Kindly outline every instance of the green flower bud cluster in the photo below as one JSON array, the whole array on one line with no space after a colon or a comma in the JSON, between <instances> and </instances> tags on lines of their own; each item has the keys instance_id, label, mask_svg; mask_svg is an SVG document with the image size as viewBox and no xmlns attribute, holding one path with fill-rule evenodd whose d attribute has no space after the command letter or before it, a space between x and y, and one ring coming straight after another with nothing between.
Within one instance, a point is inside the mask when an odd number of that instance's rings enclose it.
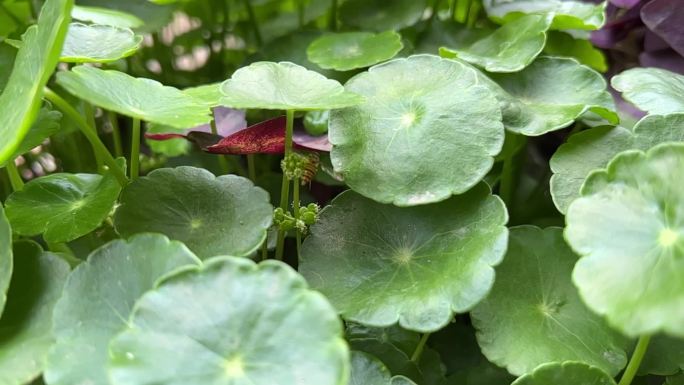
<instances>
[{"instance_id":1,"label":"green flower bud cluster","mask_svg":"<svg viewBox=\"0 0 684 385\"><path fill-rule=\"evenodd\" d=\"M295 218L290 211L286 211L281 208L276 208L274 211L274 223L281 231L286 232L295 228L303 234L308 233L308 227L312 225L317 221L320 208L317 204L313 203L299 208L299 218Z\"/></svg>"},{"instance_id":2,"label":"green flower bud cluster","mask_svg":"<svg viewBox=\"0 0 684 385\"><path fill-rule=\"evenodd\" d=\"M292 152L284 157L281 162L281 166L283 173L289 180L298 179L302 177L309 163L309 158L305 155L296 152Z\"/></svg>"}]
</instances>

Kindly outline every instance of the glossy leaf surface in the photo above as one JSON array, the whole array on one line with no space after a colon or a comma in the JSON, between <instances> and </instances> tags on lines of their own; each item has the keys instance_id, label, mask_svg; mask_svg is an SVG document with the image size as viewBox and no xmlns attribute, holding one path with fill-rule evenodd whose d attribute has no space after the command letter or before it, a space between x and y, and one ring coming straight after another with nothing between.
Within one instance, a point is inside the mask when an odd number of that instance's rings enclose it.
<instances>
[{"instance_id":1,"label":"glossy leaf surface","mask_svg":"<svg viewBox=\"0 0 684 385\"><path fill-rule=\"evenodd\" d=\"M96 229L111 212L122 188L113 174L108 173L104 176L93 174L74 174L58 173L35 179L26 184L23 189L12 194L6 202L6 213L15 232L27 236L32 236L43 234L44 239L49 242L65 242L73 240Z\"/></svg>"},{"instance_id":2,"label":"glossy leaf surface","mask_svg":"<svg viewBox=\"0 0 684 385\"><path fill-rule=\"evenodd\" d=\"M308 110L341 108L359 104L362 100L361 96L345 91L343 86L334 80L328 79L316 72L307 69L299 65L288 62L256 62L235 72L232 77L222 84L221 89L223 96L220 103L231 108L252 109L256 108L282 110Z\"/></svg>"},{"instance_id":3,"label":"glossy leaf surface","mask_svg":"<svg viewBox=\"0 0 684 385\"><path fill-rule=\"evenodd\" d=\"M502 261L507 239L507 214L501 201L490 194L487 186L480 184L465 194L434 205L405 208L379 204L350 191L339 196L321 214L320 221L311 228L311 234L306 240L301 251L300 270L314 288L327 296L345 319L372 326L383 327L399 323L403 328L424 332L436 331L446 325L455 313L466 312L482 299L491 288L494 278L493 266Z\"/></svg>"},{"instance_id":4,"label":"glossy leaf surface","mask_svg":"<svg viewBox=\"0 0 684 385\"><path fill-rule=\"evenodd\" d=\"M367 67L391 59L403 48L400 35L392 30L377 34L366 32L348 32L324 35L311 43L307 50L308 59L322 68L343 71Z\"/></svg>"},{"instance_id":5,"label":"glossy leaf surface","mask_svg":"<svg viewBox=\"0 0 684 385\"><path fill-rule=\"evenodd\" d=\"M308 289L304 280L287 265L274 261L267 261L257 265L250 260L228 257L214 259L202 267L186 269L165 279L158 287L143 296L136 304L128 328L111 342L110 371L113 385L130 385L162 383L169 385L233 384L238 385L346 385L349 374L349 350L342 337L342 326L332 307L320 294Z\"/></svg>"},{"instance_id":6,"label":"glossy leaf surface","mask_svg":"<svg viewBox=\"0 0 684 385\"><path fill-rule=\"evenodd\" d=\"M653 114L667 114L680 112L684 112L684 79L684 75L677 74L663 69L653 68L635 68L626 71L612 78L612 84L614 88L622 93L623 97L640 109Z\"/></svg>"},{"instance_id":7,"label":"glossy leaf surface","mask_svg":"<svg viewBox=\"0 0 684 385\"><path fill-rule=\"evenodd\" d=\"M333 146L331 158L335 171L343 175L346 183L356 191L379 202L410 206L441 201L454 194L463 193L480 181L493 165L493 157L502 149L504 134L498 103L488 87L481 85L475 70L459 62L430 55L417 55L404 59L397 59L375 66L351 79L346 85L347 90L363 95L366 99L364 103L354 107L331 111L329 127L329 139Z\"/></svg>"},{"instance_id":8,"label":"glossy leaf surface","mask_svg":"<svg viewBox=\"0 0 684 385\"><path fill-rule=\"evenodd\" d=\"M52 322L52 313L70 271L69 265L56 255L42 251L39 245L32 242L24 241L14 244L14 271L6 311L0 320L0 383L4 385L20 385L28 383L38 377L44 368L49 350L53 343Z\"/></svg>"},{"instance_id":9,"label":"glossy leaf surface","mask_svg":"<svg viewBox=\"0 0 684 385\"><path fill-rule=\"evenodd\" d=\"M103 63L115 61L132 55L137 51L142 41L143 37L139 35L135 35L130 29L97 24L87 25L80 23L71 23L67 35L61 54L60 61L74 63Z\"/></svg>"},{"instance_id":10,"label":"glossy leaf surface","mask_svg":"<svg viewBox=\"0 0 684 385\"><path fill-rule=\"evenodd\" d=\"M663 332L676 336L684 337L684 281L678 278L684 267L681 226L684 194L680 184L670 182L680 178L680 173L684 171L684 144L665 144L654 147L647 152L629 151L621 153L612 160L605 169L593 171L582 186L582 196L571 203L567 212L565 236L571 246L582 256L573 271L573 279L584 301L593 311L606 317L611 325L631 337L650 333Z\"/></svg>"},{"instance_id":11,"label":"glossy leaf surface","mask_svg":"<svg viewBox=\"0 0 684 385\"><path fill-rule=\"evenodd\" d=\"M136 78L121 72L113 70L103 70L88 66L77 66L68 71L57 73L57 83L74 95L100 107L142 120L163 124L181 129L192 127L211 121L209 108L179 90L145 78Z\"/></svg>"},{"instance_id":12,"label":"glossy leaf surface","mask_svg":"<svg viewBox=\"0 0 684 385\"><path fill-rule=\"evenodd\" d=\"M512 385L589 385L616 385L615 381L607 374L598 368L577 362L565 362L563 363L552 363L541 365L532 372L521 377L515 381Z\"/></svg>"},{"instance_id":13,"label":"glossy leaf surface","mask_svg":"<svg viewBox=\"0 0 684 385\"><path fill-rule=\"evenodd\" d=\"M490 72L517 72L528 66L542 51L547 40L546 32L550 26L554 16L548 15L540 15L534 14L521 17L500 27L489 35L461 49L450 49L450 47L444 47L440 49L440 55L444 57L457 57Z\"/></svg>"},{"instance_id":14,"label":"glossy leaf surface","mask_svg":"<svg viewBox=\"0 0 684 385\"><path fill-rule=\"evenodd\" d=\"M489 74L490 78L499 86L492 85L502 108L504 125L510 131L529 136L537 136L569 126L582 115L589 111L596 113L613 123L617 123L618 119L612 98L607 89L607 84L600 74L572 59L564 58L540 57L522 71L511 74Z\"/></svg>"},{"instance_id":15,"label":"glossy leaf surface","mask_svg":"<svg viewBox=\"0 0 684 385\"><path fill-rule=\"evenodd\" d=\"M14 67L6 85L0 97L0 136L2 140L0 144L0 164L5 163L14 153L29 130L38 113L43 90L56 66L67 31L70 19L69 14L74 0L47 0L41 10L37 25L29 27L23 37L23 44L16 56Z\"/></svg>"},{"instance_id":16,"label":"glossy leaf surface","mask_svg":"<svg viewBox=\"0 0 684 385\"><path fill-rule=\"evenodd\" d=\"M483 353L491 361L506 368L513 374L522 375L547 362L580 361L600 368L610 374L615 374L627 364L625 349L629 342L610 329L600 317L594 314L583 304L571 279L573 268L578 258L566 244L560 228L548 228L544 230L530 225L511 228L508 250L503 262L496 269L496 279L490 294L472 312L473 323L478 331L477 338Z\"/></svg>"},{"instance_id":17,"label":"glossy leaf surface","mask_svg":"<svg viewBox=\"0 0 684 385\"><path fill-rule=\"evenodd\" d=\"M129 236L136 233L153 232L162 233L173 239L182 241L201 258L206 258L219 255L247 256L258 248L266 237L266 232L272 221L272 209L267 192L255 186L247 179L233 175L215 176L204 169L183 166L174 169L168 168L155 170L146 176L137 179L125 188L120 199L121 204L115 213L115 225L118 232L124 236Z\"/></svg>"},{"instance_id":18,"label":"glossy leaf surface","mask_svg":"<svg viewBox=\"0 0 684 385\"><path fill-rule=\"evenodd\" d=\"M550 183L552 196L555 204L559 211L565 213L570 202L579 197L582 184L591 171L605 167L610 160L619 152L630 149L637 149L646 150L658 144L671 141L677 142L684 141L684 131L680 128L684 126L684 114L672 114L664 116L648 116L641 120L631 131L622 127L599 127L584 131L572 136L567 143L563 144L551 158L550 163L551 168L554 173Z\"/></svg>"},{"instance_id":19,"label":"glossy leaf surface","mask_svg":"<svg viewBox=\"0 0 684 385\"><path fill-rule=\"evenodd\" d=\"M159 279L182 266L198 264L199 260L180 242L172 241L161 235L146 234L133 237L128 240L116 240L94 251L87 260L76 268L67 281L62 298L58 302L54 312L54 326L56 341L50 352L45 378L48 384L63 385L83 384L106 385L110 383L107 376L108 343L115 334L127 327L129 315L135 302L141 295L154 287Z\"/></svg>"}]
</instances>

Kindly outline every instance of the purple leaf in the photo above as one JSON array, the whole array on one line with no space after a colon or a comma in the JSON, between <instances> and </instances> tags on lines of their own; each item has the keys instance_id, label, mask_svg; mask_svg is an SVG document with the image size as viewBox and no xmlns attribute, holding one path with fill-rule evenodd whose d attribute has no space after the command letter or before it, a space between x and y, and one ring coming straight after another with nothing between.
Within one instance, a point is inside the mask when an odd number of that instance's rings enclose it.
<instances>
[{"instance_id":1,"label":"purple leaf","mask_svg":"<svg viewBox=\"0 0 684 385\"><path fill-rule=\"evenodd\" d=\"M658 35L664 40L669 43L671 47L681 55L684 55L684 5L681 0L653 0L643 7L641 11L641 17L644 23L649 29Z\"/></svg>"},{"instance_id":2,"label":"purple leaf","mask_svg":"<svg viewBox=\"0 0 684 385\"><path fill-rule=\"evenodd\" d=\"M640 64L645 67L655 67L664 69L684 75L684 57L681 56L676 52L670 49L651 52L642 52L639 56Z\"/></svg>"}]
</instances>

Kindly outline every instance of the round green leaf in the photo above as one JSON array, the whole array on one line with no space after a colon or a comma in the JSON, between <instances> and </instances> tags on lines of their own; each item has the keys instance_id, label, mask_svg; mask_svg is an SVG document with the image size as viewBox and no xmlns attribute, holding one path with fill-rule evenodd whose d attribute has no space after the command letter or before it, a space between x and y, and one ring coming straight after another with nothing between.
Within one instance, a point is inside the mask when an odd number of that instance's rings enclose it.
<instances>
[{"instance_id":1,"label":"round green leaf","mask_svg":"<svg viewBox=\"0 0 684 385\"><path fill-rule=\"evenodd\" d=\"M85 262L79 265L70 275L64 288L64 292L54 311L54 330L56 342L49 354L45 377L47 383L53 385L71 385L76 384L109 385L107 374L108 343L115 334L125 328L134 303L141 295L154 287L159 279L180 267L199 263L198 259L181 243L156 234L146 234L133 237L126 241L117 239L94 251Z\"/></svg>"},{"instance_id":2,"label":"round green leaf","mask_svg":"<svg viewBox=\"0 0 684 385\"><path fill-rule=\"evenodd\" d=\"M607 169L593 172L582 186L582 197L572 202L567 211L565 236L571 246L582 256L573 271L573 279L585 303L595 312L605 316L612 325L631 337L663 331L674 336L684 336L684 280L680 279L684 267L684 235L682 228L684 205L682 186L678 182L684 169L684 144L669 143L654 147L647 152L627 151L619 154L608 164Z\"/></svg>"},{"instance_id":3,"label":"round green leaf","mask_svg":"<svg viewBox=\"0 0 684 385\"><path fill-rule=\"evenodd\" d=\"M391 374L382 362L369 354L357 351L352 351L351 356L351 375L348 385L392 385L407 384L415 385L415 383L406 377L400 376L391 377Z\"/></svg>"},{"instance_id":4,"label":"round green leaf","mask_svg":"<svg viewBox=\"0 0 684 385\"><path fill-rule=\"evenodd\" d=\"M331 112L329 126L329 138L334 147L331 153L332 164L352 189L379 202L407 206L437 202L466 191L480 181L492 167L494 157L502 149L504 133L499 106L488 87L481 85L475 70L459 62L430 55L417 55L404 59L398 59L376 66L354 77L346 84L346 88L366 97L365 102L357 106Z\"/></svg>"},{"instance_id":5,"label":"round green leaf","mask_svg":"<svg viewBox=\"0 0 684 385\"><path fill-rule=\"evenodd\" d=\"M541 365L532 372L517 379L512 385L616 385L615 381L607 374L600 369L580 362L565 362L563 363L552 363Z\"/></svg>"},{"instance_id":6,"label":"round green leaf","mask_svg":"<svg viewBox=\"0 0 684 385\"><path fill-rule=\"evenodd\" d=\"M62 115L59 111L53 110L46 106L40 109L40 110L36 119L18 147L15 151L13 155L8 158L8 162L13 160L19 156L42 144L46 139L59 131L61 126L60 123ZM7 162L4 163L0 162L0 167L4 167Z\"/></svg>"},{"instance_id":7,"label":"round green leaf","mask_svg":"<svg viewBox=\"0 0 684 385\"><path fill-rule=\"evenodd\" d=\"M6 213L15 232L22 235L31 236L42 234L46 242L68 242L89 233L99 227L112 210L122 188L113 174L107 172L104 176L93 174L75 174L59 173L37 178L27 183L22 190L15 192L8 197L6 204Z\"/></svg>"},{"instance_id":8,"label":"round green leaf","mask_svg":"<svg viewBox=\"0 0 684 385\"><path fill-rule=\"evenodd\" d=\"M509 22L525 14L543 13L554 14L554 20L551 28L562 30L574 29L591 30L595 30L601 28L605 22L605 1L598 4L587 3L579 0L484 0L483 5L489 17L498 21Z\"/></svg>"},{"instance_id":9,"label":"round green leaf","mask_svg":"<svg viewBox=\"0 0 684 385\"><path fill-rule=\"evenodd\" d=\"M71 14L73 19L91 23L107 25L123 28L137 28L144 25L144 21L132 14L112 9L87 6L75 5L72 10Z\"/></svg>"},{"instance_id":10,"label":"round green leaf","mask_svg":"<svg viewBox=\"0 0 684 385\"><path fill-rule=\"evenodd\" d=\"M424 332L438 331L451 320L454 314L468 311L488 293L494 280L494 267L503 257L507 242L506 209L498 197L492 196L487 186L482 183L464 194L436 204L406 208L380 204L350 191L341 194L321 213L320 220L314 225L301 250L300 270L314 288L327 296L345 319L372 326L383 327L399 323L403 328Z\"/></svg>"},{"instance_id":11,"label":"round green leaf","mask_svg":"<svg viewBox=\"0 0 684 385\"><path fill-rule=\"evenodd\" d=\"M2 315L7 299L7 291L9 287L11 279L13 268L12 234L11 228L4 211L2 204L0 202L0 315Z\"/></svg>"},{"instance_id":12,"label":"round green leaf","mask_svg":"<svg viewBox=\"0 0 684 385\"><path fill-rule=\"evenodd\" d=\"M68 264L54 254L43 252L38 244L24 241L14 244L14 273L9 291L9 299L6 310L0 322L0 385L20 385L27 384L38 376L44 368L48 352L53 343L52 322L53 309L62 292L62 288L70 270Z\"/></svg>"},{"instance_id":13,"label":"round green leaf","mask_svg":"<svg viewBox=\"0 0 684 385\"><path fill-rule=\"evenodd\" d=\"M60 61L74 63L105 63L115 61L129 56L135 53L139 47L143 39L142 35L136 35L129 29L97 24L89 25L78 23L71 23L67 35L61 54Z\"/></svg>"},{"instance_id":14,"label":"round green leaf","mask_svg":"<svg viewBox=\"0 0 684 385\"><path fill-rule=\"evenodd\" d=\"M257 62L235 71L230 79L226 80L221 86L222 97L221 104L232 108L253 109L300 110L332 109L346 107L358 104L362 99L358 95L345 91L344 87L335 80L328 79L318 73L296 64L288 62Z\"/></svg>"},{"instance_id":15,"label":"round green leaf","mask_svg":"<svg viewBox=\"0 0 684 385\"><path fill-rule=\"evenodd\" d=\"M452 49L445 47L440 49L440 56L452 58L457 57L490 72L517 72L528 66L543 50L546 40L546 32L549 28L553 19L553 15L540 15L536 14L522 17L504 25L485 37L465 47L458 49Z\"/></svg>"},{"instance_id":16,"label":"round green leaf","mask_svg":"<svg viewBox=\"0 0 684 385\"><path fill-rule=\"evenodd\" d=\"M73 68L69 71L60 72L56 75L58 84L74 95L93 104L108 110L143 120L167 125L181 129L184 129L207 123L211 120L209 108L192 97L175 88L166 86L152 80L144 78L135 78L124 73L113 70L103 70L93 67L81 65Z\"/></svg>"},{"instance_id":17,"label":"round green leaf","mask_svg":"<svg viewBox=\"0 0 684 385\"><path fill-rule=\"evenodd\" d=\"M308 289L304 280L287 265L276 261L267 261L258 265L247 259L226 257L214 259L201 268L189 268L165 279L159 286L146 294L137 302L130 320L130 327L110 342L110 375L113 385L148 385L152 384L179 385L230 384L240 385L347 385L349 352L342 336L342 325L333 308L320 294Z\"/></svg>"},{"instance_id":18,"label":"round green leaf","mask_svg":"<svg viewBox=\"0 0 684 385\"><path fill-rule=\"evenodd\" d=\"M554 173L550 182L552 196L555 204L560 212L565 213L570 202L580 196L580 187L591 171L605 166L619 152L630 149L646 150L660 143L675 141L679 142L684 141L684 118L684 114L674 114L663 116L647 116L637 123L632 131L622 127L599 127L584 131L572 136L569 141L561 146L550 160L550 167Z\"/></svg>"},{"instance_id":19,"label":"round green leaf","mask_svg":"<svg viewBox=\"0 0 684 385\"><path fill-rule=\"evenodd\" d=\"M616 124L618 119L612 97L607 90L607 84L600 74L570 58L540 57L520 72L509 74L490 74L489 76L497 84L484 80L496 93L502 109L504 125L508 130L529 136L537 136L569 126L578 118L589 110Z\"/></svg>"},{"instance_id":20,"label":"round green leaf","mask_svg":"<svg viewBox=\"0 0 684 385\"><path fill-rule=\"evenodd\" d=\"M58 62L59 55L67 30L70 18L69 14L75 0L46 0L40 11L37 24L29 27L23 35L23 45L18 50L12 71L0 96L0 160L0 164L5 163L16 150L29 130L39 111L43 89L50 78Z\"/></svg>"},{"instance_id":21,"label":"round green leaf","mask_svg":"<svg viewBox=\"0 0 684 385\"><path fill-rule=\"evenodd\" d=\"M665 385L684 385L684 372L671 376L668 376Z\"/></svg>"},{"instance_id":22,"label":"round green leaf","mask_svg":"<svg viewBox=\"0 0 684 385\"><path fill-rule=\"evenodd\" d=\"M383 0L349 0L342 3L340 10L340 17L343 23L347 25L356 27L360 29L376 31L397 30L411 26L418 22L423 14L427 6L427 0L394 0L390 2Z\"/></svg>"},{"instance_id":23,"label":"round green leaf","mask_svg":"<svg viewBox=\"0 0 684 385\"><path fill-rule=\"evenodd\" d=\"M684 75L677 74L663 69L653 68L635 68L626 71L612 78L611 82L613 87L622 93L623 97L640 109L653 114L667 114L679 112L684 112Z\"/></svg>"},{"instance_id":24,"label":"round green leaf","mask_svg":"<svg viewBox=\"0 0 684 385\"><path fill-rule=\"evenodd\" d=\"M155 170L148 175L137 179L125 188L120 199L121 204L115 214L115 225L118 232L124 236L145 232L157 232L183 242L201 258L222 255L247 256L256 250L266 238L267 229L271 226L273 209L269 201L268 193L245 178L233 175L215 176L204 169L184 166L172 169L168 168Z\"/></svg>"},{"instance_id":25,"label":"round green leaf","mask_svg":"<svg viewBox=\"0 0 684 385\"><path fill-rule=\"evenodd\" d=\"M322 36L311 43L306 51L308 59L322 68L343 71L367 67L391 59L403 48L400 35L392 30L377 34L366 32L348 32L329 34Z\"/></svg>"},{"instance_id":26,"label":"round green leaf","mask_svg":"<svg viewBox=\"0 0 684 385\"><path fill-rule=\"evenodd\" d=\"M477 338L483 353L490 361L507 369L511 373L518 376L532 371L536 367L547 362L580 361L600 368L608 373L615 375L624 367L627 361L625 349L628 342L611 330L600 317L591 312L582 302L571 280L572 270L578 258L566 244L560 228L550 228L543 230L530 225L511 228L507 254L502 263L496 269L496 280L488 297L471 311L472 322L478 331Z\"/></svg>"},{"instance_id":27,"label":"round green leaf","mask_svg":"<svg viewBox=\"0 0 684 385\"><path fill-rule=\"evenodd\" d=\"M206 105L207 107L212 108L220 105L221 92L220 91L220 83L214 83L193 87L187 88L182 90L183 93L192 97L198 102Z\"/></svg>"}]
</instances>

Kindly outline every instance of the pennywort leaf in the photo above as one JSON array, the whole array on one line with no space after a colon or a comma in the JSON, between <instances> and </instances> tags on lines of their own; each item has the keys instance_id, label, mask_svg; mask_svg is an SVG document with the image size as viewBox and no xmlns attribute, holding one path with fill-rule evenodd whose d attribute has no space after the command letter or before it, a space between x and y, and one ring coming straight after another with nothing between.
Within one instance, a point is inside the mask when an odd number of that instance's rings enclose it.
<instances>
[{"instance_id":1,"label":"pennywort leaf","mask_svg":"<svg viewBox=\"0 0 684 385\"><path fill-rule=\"evenodd\" d=\"M13 268L12 234L12 232L9 221L8 221L2 204L0 204L0 315L2 315L7 299L7 291L9 287L11 279Z\"/></svg>"},{"instance_id":2,"label":"pennywort leaf","mask_svg":"<svg viewBox=\"0 0 684 385\"><path fill-rule=\"evenodd\" d=\"M427 332L439 330L453 318L453 314L468 311L484 297L490 289L494 279L493 266L501 262L507 241L506 211L500 199L491 195L487 186L480 184L467 193L437 204L407 208L379 204L350 191L340 195L321 214L320 222L314 225L301 250L300 270L314 288L326 295L345 319L376 327L390 326L397 323L406 329Z\"/></svg>"},{"instance_id":3,"label":"pennywort leaf","mask_svg":"<svg viewBox=\"0 0 684 385\"><path fill-rule=\"evenodd\" d=\"M3 139L0 143L0 164L6 162L14 153L29 130L39 111L42 92L57 64L64 40L67 32L73 0L47 0L40 13L37 24L28 28L23 37L23 44L17 53L12 72L0 97L0 135Z\"/></svg>"},{"instance_id":4,"label":"pennywort leaf","mask_svg":"<svg viewBox=\"0 0 684 385\"><path fill-rule=\"evenodd\" d=\"M135 35L130 29L97 24L87 25L80 23L71 23L67 35L61 54L60 61L64 62L79 63L103 63L115 61L129 56L133 54L138 50L143 38L141 35Z\"/></svg>"},{"instance_id":5,"label":"pennywort leaf","mask_svg":"<svg viewBox=\"0 0 684 385\"><path fill-rule=\"evenodd\" d=\"M582 196L571 203L567 213L565 235L568 242L581 256L573 272L573 279L584 301L593 311L606 317L610 324L631 337L659 332L684 337L684 316L682 304L684 300L684 282L676 277L684 268L681 244L681 197L680 184L670 182L677 179L684 162L684 144L666 143L645 151L627 151L619 154L603 169L591 173L582 187Z\"/></svg>"},{"instance_id":6,"label":"pennywort leaf","mask_svg":"<svg viewBox=\"0 0 684 385\"><path fill-rule=\"evenodd\" d=\"M112 385L164 383L170 385L196 385L225 383L251 385L346 385L349 374L349 350L342 337L342 326L332 307L320 294L308 289L304 280L288 266L280 262L267 261L258 265L246 259L223 257L208 262L202 267L185 269L163 280L158 287L144 295L135 305L129 327L110 342L110 369ZM184 368L181 374L177 368Z\"/></svg>"},{"instance_id":7,"label":"pennywort leaf","mask_svg":"<svg viewBox=\"0 0 684 385\"><path fill-rule=\"evenodd\" d=\"M112 337L127 326L129 316L135 302L141 295L154 287L159 279L182 266L198 264L199 260L181 242L171 241L162 235L145 234L132 237L128 240L115 240L94 251L85 262L79 265L69 277L64 288L64 292L54 311L54 330L56 342L51 349L45 374L46 382L54 385L84 383L96 385L108 385L107 364L109 355L108 344Z\"/></svg>"},{"instance_id":8,"label":"pennywort leaf","mask_svg":"<svg viewBox=\"0 0 684 385\"><path fill-rule=\"evenodd\" d=\"M635 68L626 71L612 78L612 84L614 88L622 93L623 97L640 109L653 114L667 114L680 112L684 112L684 100L681 95L684 95L684 75L680 75L663 69L653 68Z\"/></svg>"},{"instance_id":9,"label":"pennywort leaf","mask_svg":"<svg viewBox=\"0 0 684 385\"><path fill-rule=\"evenodd\" d=\"M313 41L307 50L308 59L322 68L344 71L371 66L394 57L403 47L400 34L393 31L387 31L377 34L366 32L348 32L325 35Z\"/></svg>"},{"instance_id":10,"label":"pennywort leaf","mask_svg":"<svg viewBox=\"0 0 684 385\"><path fill-rule=\"evenodd\" d=\"M461 63L431 55L416 55L405 59L397 59L375 66L351 79L346 85L347 90L365 96L365 102L357 106L330 112L329 139L333 146L331 160L336 172L340 173L351 188L363 195L382 203L391 203L401 206L410 206L441 201L454 194L463 193L480 181L492 166L494 157L503 146L504 132L498 103L488 87L481 85L475 70ZM414 76L420 71L422 76Z\"/></svg>"}]
</instances>

